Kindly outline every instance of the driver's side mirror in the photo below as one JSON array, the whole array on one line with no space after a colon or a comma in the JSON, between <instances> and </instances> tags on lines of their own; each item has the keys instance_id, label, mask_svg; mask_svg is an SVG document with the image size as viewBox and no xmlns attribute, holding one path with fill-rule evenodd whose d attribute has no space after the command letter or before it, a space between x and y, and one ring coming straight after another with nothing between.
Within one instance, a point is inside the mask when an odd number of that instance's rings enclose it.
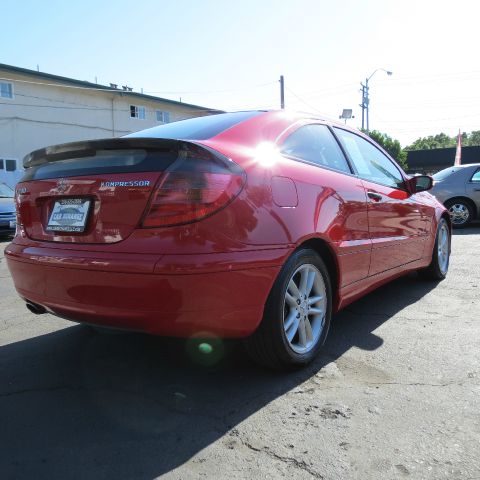
<instances>
[{"instance_id":1,"label":"driver's side mirror","mask_svg":"<svg viewBox=\"0 0 480 480\"><path fill-rule=\"evenodd\" d=\"M410 192L415 193L430 190L433 185L433 178L429 176L425 175L418 175L413 177L408 180L409 188Z\"/></svg>"}]
</instances>

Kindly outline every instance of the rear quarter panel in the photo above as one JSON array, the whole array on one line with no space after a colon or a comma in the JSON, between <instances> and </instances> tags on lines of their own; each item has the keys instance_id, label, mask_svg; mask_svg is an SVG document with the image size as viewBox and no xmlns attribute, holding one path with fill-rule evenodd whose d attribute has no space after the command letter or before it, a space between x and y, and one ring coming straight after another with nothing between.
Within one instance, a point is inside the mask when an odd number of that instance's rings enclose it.
<instances>
[{"instance_id":1,"label":"rear quarter panel","mask_svg":"<svg viewBox=\"0 0 480 480\"><path fill-rule=\"evenodd\" d=\"M231 206L232 215L239 218L242 211L244 224L250 226L248 234L238 236L247 248L288 245L293 248L312 238L322 239L330 246L338 262L339 280L342 286L359 280L367 275L370 257L371 243L369 237L365 190L357 177L277 155L273 162L255 157L255 150L219 143L210 146L218 149L241 165L247 173L247 183L243 194ZM285 196L285 189L288 184L291 199L290 204L287 199L283 203L276 198ZM279 186L283 187L282 194L274 192ZM296 192L296 200L292 187L292 183Z\"/></svg>"}]
</instances>

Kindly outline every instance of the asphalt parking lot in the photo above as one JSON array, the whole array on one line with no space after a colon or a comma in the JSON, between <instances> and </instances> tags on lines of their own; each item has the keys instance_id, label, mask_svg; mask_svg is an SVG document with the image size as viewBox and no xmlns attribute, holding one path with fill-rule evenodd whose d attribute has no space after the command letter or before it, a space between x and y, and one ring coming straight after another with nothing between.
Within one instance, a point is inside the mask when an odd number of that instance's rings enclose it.
<instances>
[{"instance_id":1,"label":"asphalt parking lot","mask_svg":"<svg viewBox=\"0 0 480 480\"><path fill-rule=\"evenodd\" d=\"M215 346L223 358L215 366L205 366L205 354L191 355L184 342L134 335L99 335L84 327L47 315L33 316L16 295L2 254L7 242L0 243L0 478L5 479L41 478L56 479L150 479L161 477L175 479L219 478L420 479L480 479L480 224L454 234L450 273L441 284L422 282L414 273L391 283L355 303L337 316L324 352L308 369L290 374L275 373L258 368L243 357L241 349L233 343Z\"/></svg>"}]
</instances>

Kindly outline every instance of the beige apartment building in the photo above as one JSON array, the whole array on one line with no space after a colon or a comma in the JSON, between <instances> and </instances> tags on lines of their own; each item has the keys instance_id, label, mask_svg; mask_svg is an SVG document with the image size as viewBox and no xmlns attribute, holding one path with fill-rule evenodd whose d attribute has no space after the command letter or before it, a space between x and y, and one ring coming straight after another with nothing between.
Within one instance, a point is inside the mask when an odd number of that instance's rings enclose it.
<instances>
[{"instance_id":1,"label":"beige apartment building","mask_svg":"<svg viewBox=\"0 0 480 480\"><path fill-rule=\"evenodd\" d=\"M23 157L33 150L50 145L72 141L120 136L143 129L187 118L218 113L218 110L161 98L136 92L129 87L112 84L106 86L12 66L0 63L0 180L12 186L17 182L21 175Z\"/></svg>"}]
</instances>

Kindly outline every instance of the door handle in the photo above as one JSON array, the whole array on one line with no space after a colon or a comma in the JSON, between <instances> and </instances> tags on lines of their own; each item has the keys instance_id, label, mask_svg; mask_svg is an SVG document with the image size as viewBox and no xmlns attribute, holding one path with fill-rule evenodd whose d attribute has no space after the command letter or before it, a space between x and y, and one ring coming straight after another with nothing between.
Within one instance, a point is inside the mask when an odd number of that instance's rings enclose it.
<instances>
[{"instance_id":1,"label":"door handle","mask_svg":"<svg viewBox=\"0 0 480 480\"><path fill-rule=\"evenodd\" d=\"M367 191L367 196L372 200L376 202L377 202L381 201L383 197L381 194L371 191Z\"/></svg>"}]
</instances>

